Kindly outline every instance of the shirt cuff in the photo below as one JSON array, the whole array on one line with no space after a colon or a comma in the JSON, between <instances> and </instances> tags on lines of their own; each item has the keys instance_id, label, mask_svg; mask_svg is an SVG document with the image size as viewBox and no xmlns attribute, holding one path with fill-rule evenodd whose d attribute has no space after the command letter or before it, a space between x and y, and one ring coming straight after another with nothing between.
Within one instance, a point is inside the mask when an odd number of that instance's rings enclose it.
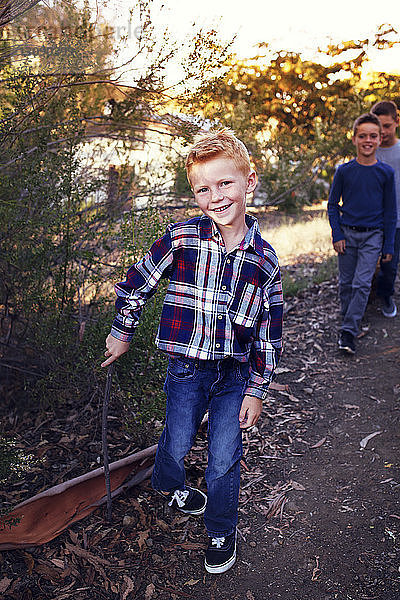
<instances>
[{"instance_id":1,"label":"shirt cuff","mask_svg":"<svg viewBox=\"0 0 400 600\"><path fill-rule=\"evenodd\" d=\"M110 334L115 338L121 341L129 343L131 342L134 336L134 331L127 332L125 331L121 331L120 327L114 323L111 328Z\"/></svg>"},{"instance_id":2,"label":"shirt cuff","mask_svg":"<svg viewBox=\"0 0 400 600\"><path fill-rule=\"evenodd\" d=\"M267 398L269 384L265 385L265 384L261 387L253 382L249 381L247 388L246 387L245 395L252 396L257 398L263 401Z\"/></svg>"}]
</instances>

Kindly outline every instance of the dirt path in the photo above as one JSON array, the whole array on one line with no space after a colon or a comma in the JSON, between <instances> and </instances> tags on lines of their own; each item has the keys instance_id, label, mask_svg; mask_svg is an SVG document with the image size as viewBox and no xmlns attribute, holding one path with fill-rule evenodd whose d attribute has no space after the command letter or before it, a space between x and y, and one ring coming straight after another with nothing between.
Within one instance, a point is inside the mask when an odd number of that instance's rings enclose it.
<instances>
[{"instance_id":1,"label":"dirt path","mask_svg":"<svg viewBox=\"0 0 400 600\"><path fill-rule=\"evenodd\" d=\"M260 482L252 484L252 497L241 509L241 529L246 540L241 539L238 566L231 572L219 577L205 576L193 589L190 598L257 600L370 600L400 600L400 482L399 459L400 383L400 319L387 320L378 312L376 302L369 306L366 316L370 331L358 341L358 351L355 357L342 356L337 349L337 321L336 288L331 284L323 284L320 288L289 304L286 322L286 350L277 381L288 383L291 396L274 392L273 402L266 410L259 432L280 447L280 459L261 459L255 452L251 461L252 475L245 474L250 481L265 473L269 486L278 491L293 482L281 515L266 522L269 495ZM292 432L282 431L286 453L279 443L279 429L285 419L292 419ZM262 451L261 455L275 455L276 446L271 452ZM376 434L367 441L367 435Z\"/></svg>"},{"instance_id":2,"label":"dirt path","mask_svg":"<svg viewBox=\"0 0 400 600\"><path fill-rule=\"evenodd\" d=\"M205 537L202 522L171 513L146 485L114 503L112 527L105 526L103 511L98 511L49 544L27 551L7 552L0 556L0 589L3 576L10 581L3 597L8 600L57 599L177 600L182 598L204 600L400 600L400 502L399 442L400 396L400 317L390 320L383 318L373 302L367 309L368 332L359 342L356 357L342 356L337 349L338 314L335 282L330 282L308 291L300 298L288 302L285 323L286 348L276 380L282 389L272 391L259 425L245 439L246 465L243 469L240 512L238 562L227 574L213 576L205 573L202 562ZM201 436L188 462L190 481L204 487L205 438Z\"/></svg>"}]
</instances>

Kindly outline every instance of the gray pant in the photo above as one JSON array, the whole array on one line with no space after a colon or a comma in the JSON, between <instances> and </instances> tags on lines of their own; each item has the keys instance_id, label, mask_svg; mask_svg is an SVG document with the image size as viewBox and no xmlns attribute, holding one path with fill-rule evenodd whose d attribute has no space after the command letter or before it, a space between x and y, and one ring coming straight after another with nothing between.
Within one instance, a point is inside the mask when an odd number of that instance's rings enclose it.
<instances>
[{"instance_id":1,"label":"gray pant","mask_svg":"<svg viewBox=\"0 0 400 600\"><path fill-rule=\"evenodd\" d=\"M345 254L338 254L339 282L339 292L341 305L342 319L341 330L349 332L355 336L359 333L361 320L366 308L371 287L371 283L382 248L383 240L383 232L378 229L365 232L361 232L342 226L346 241Z\"/></svg>"}]
</instances>

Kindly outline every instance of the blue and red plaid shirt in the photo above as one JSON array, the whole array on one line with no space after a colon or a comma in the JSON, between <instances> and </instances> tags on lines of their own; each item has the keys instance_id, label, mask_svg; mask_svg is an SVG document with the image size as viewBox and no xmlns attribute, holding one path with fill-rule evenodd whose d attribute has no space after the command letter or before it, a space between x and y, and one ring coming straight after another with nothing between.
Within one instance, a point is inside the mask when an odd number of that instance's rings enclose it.
<instances>
[{"instance_id":1,"label":"blue and red plaid shirt","mask_svg":"<svg viewBox=\"0 0 400 600\"><path fill-rule=\"evenodd\" d=\"M146 301L155 293L161 278L169 279L156 341L158 348L172 355L181 355L202 360L216 360L230 357L250 364L250 379L246 393L264 399L282 350L282 328L283 298L278 260L274 250L261 236L257 220L246 214L246 220L249 230L243 241L234 249L227 253L220 233L214 222L206 216L194 218L186 222L168 225L166 234L155 242L141 260L129 269L126 280L115 285L117 314L110 334L123 341L130 342Z\"/></svg>"}]
</instances>

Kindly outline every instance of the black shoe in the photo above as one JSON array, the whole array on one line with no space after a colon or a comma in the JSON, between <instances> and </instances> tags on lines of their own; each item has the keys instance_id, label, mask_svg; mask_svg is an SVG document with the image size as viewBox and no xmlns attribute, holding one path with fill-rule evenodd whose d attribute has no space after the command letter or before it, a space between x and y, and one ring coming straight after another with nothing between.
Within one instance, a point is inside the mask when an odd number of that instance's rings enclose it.
<instances>
[{"instance_id":1,"label":"black shoe","mask_svg":"<svg viewBox=\"0 0 400 600\"><path fill-rule=\"evenodd\" d=\"M176 490L166 495L162 494L168 499L168 505L181 511L182 513L194 515L200 515L204 513L207 502L207 496L199 490L190 487L186 487L185 490Z\"/></svg>"},{"instance_id":2,"label":"black shoe","mask_svg":"<svg viewBox=\"0 0 400 600\"><path fill-rule=\"evenodd\" d=\"M208 547L205 554L205 569L210 573L223 573L233 566L236 560L236 531L228 536L214 537L209 537Z\"/></svg>"},{"instance_id":3,"label":"black shoe","mask_svg":"<svg viewBox=\"0 0 400 600\"><path fill-rule=\"evenodd\" d=\"M390 318L394 318L397 314L397 308L395 303L394 302L393 297L389 296L391 297L386 297L382 299L382 313L385 317Z\"/></svg>"},{"instance_id":4,"label":"black shoe","mask_svg":"<svg viewBox=\"0 0 400 600\"><path fill-rule=\"evenodd\" d=\"M355 354L355 346L354 337L350 332L346 331L342 331L339 338L338 344L340 349L350 354Z\"/></svg>"}]
</instances>

